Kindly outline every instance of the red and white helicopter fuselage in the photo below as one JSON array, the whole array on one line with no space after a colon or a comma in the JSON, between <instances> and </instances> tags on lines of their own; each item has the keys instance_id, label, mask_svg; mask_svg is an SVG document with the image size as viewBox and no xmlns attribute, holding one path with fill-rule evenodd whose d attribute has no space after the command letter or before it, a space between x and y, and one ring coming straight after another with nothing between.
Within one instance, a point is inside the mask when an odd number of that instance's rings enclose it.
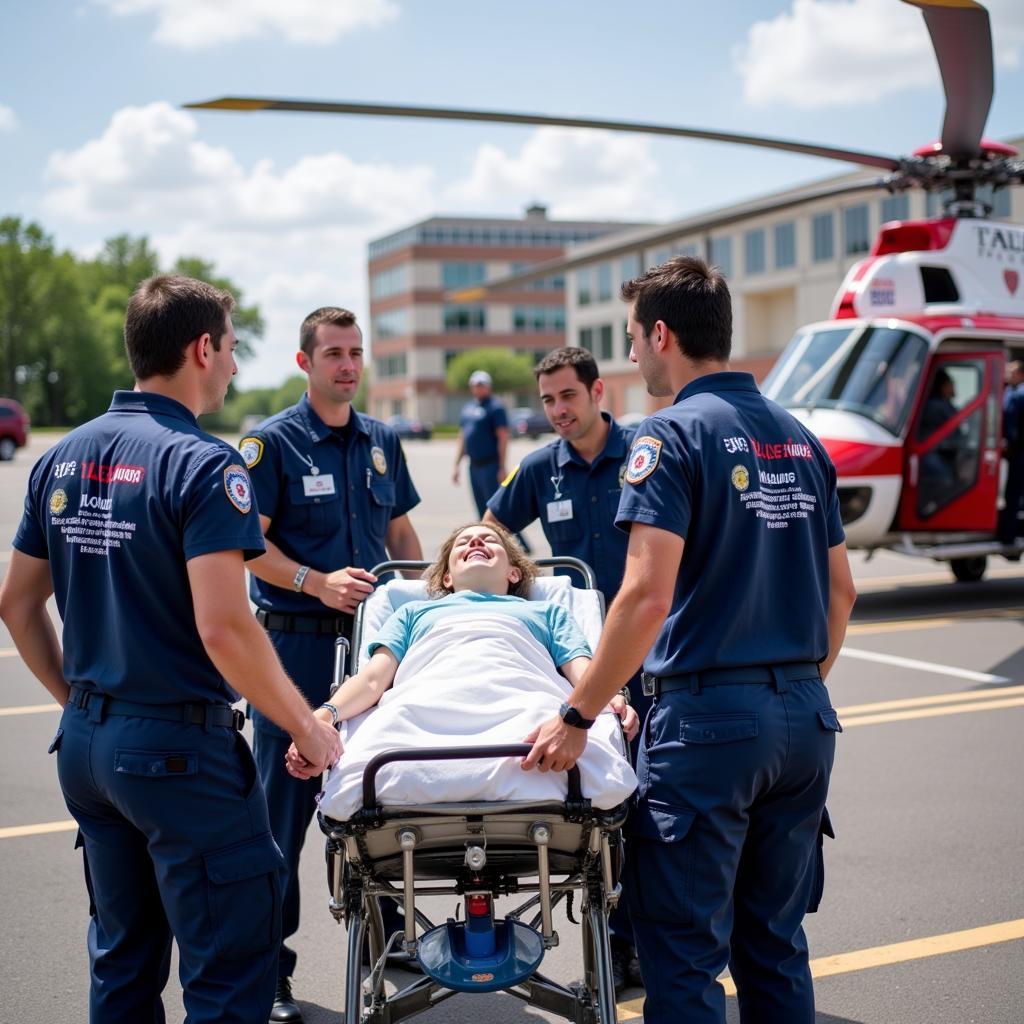
<instances>
[{"instance_id":1,"label":"red and white helicopter fuselage","mask_svg":"<svg viewBox=\"0 0 1024 1024\"><path fill-rule=\"evenodd\" d=\"M986 220L948 218L884 225L870 255L851 267L837 295L830 320L800 329L765 380L764 393L790 408L822 441L835 463L847 540L850 548L887 548L950 562L959 579L981 578L987 554L1018 554L1024 542L1007 549L995 539L1001 491L1003 382L1007 360L1024 357L1024 227Z\"/></svg>"}]
</instances>

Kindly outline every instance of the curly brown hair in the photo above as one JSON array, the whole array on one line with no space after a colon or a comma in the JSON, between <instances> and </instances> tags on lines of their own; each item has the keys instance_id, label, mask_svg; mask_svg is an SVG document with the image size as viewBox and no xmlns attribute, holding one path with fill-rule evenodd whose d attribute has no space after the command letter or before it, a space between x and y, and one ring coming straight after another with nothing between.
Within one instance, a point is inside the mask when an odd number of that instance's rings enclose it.
<instances>
[{"instance_id":1,"label":"curly brown hair","mask_svg":"<svg viewBox=\"0 0 1024 1024\"><path fill-rule=\"evenodd\" d=\"M476 526L484 526L493 531L500 540L509 558L511 566L520 570L520 580L514 583L510 583L508 593L512 596L527 598L533 581L539 573L539 568L522 550L507 531L494 523L470 522L457 527L443 543L435 561L428 569L425 574L428 596L439 597L453 592L452 588L445 586L444 577L448 571L448 563L455 541L464 530Z\"/></svg>"}]
</instances>

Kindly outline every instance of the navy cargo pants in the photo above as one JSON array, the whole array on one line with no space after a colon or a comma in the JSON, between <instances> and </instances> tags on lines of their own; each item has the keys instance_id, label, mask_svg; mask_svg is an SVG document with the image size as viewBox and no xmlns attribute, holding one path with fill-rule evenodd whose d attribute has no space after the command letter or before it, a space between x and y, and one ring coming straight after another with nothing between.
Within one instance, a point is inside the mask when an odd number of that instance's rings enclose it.
<instances>
[{"instance_id":1,"label":"navy cargo pants","mask_svg":"<svg viewBox=\"0 0 1024 1024\"><path fill-rule=\"evenodd\" d=\"M265 799L246 740L231 728L104 714L101 700L83 708L68 704L52 748L57 751L59 778L68 809L79 824L91 904L88 940L91 976L89 1020L94 1024L164 1024L161 994L168 977L172 936L177 940L184 1004L189 1024L250 1024L268 1019L273 1000L280 935L280 854L270 832Z\"/></svg>"},{"instance_id":2,"label":"navy cargo pants","mask_svg":"<svg viewBox=\"0 0 1024 1024\"><path fill-rule=\"evenodd\" d=\"M741 1021L759 1024L814 1024L814 1000L802 919L809 906L816 906L823 880L819 838L827 823L824 808L839 722L821 679L792 679L779 667L771 673L775 683L729 683L724 670L689 680L689 686L659 695L646 721L638 765L639 801L631 826L625 885L647 996L644 1008L645 1024L725 1024L725 994L717 979L727 963L737 987Z\"/></svg>"},{"instance_id":3,"label":"navy cargo pants","mask_svg":"<svg viewBox=\"0 0 1024 1024\"><path fill-rule=\"evenodd\" d=\"M284 857L283 884L283 939L278 970L281 977L292 977L298 956L286 941L298 931L300 917L299 860L306 836L317 807L316 799L323 785L319 775L307 780L299 780L288 774L285 768L285 755L291 743L290 736L253 708L254 753L269 807L270 827ZM286 632L271 630L268 634L286 671L314 708L327 701L333 674L335 639L332 635Z\"/></svg>"}]
</instances>

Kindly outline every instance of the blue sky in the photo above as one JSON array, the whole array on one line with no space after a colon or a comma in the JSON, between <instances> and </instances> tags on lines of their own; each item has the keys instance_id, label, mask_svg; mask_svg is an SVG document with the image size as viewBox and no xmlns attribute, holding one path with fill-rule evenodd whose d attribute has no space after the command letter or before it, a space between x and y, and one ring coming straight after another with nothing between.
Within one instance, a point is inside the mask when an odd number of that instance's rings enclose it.
<instances>
[{"instance_id":1,"label":"blue sky","mask_svg":"<svg viewBox=\"0 0 1024 1024\"><path fill-rule=\"evenodd\" d=\"M896 0L768 0L704 4L648 0L641 4L572 0L502 4L486 0L128 0L10 0L0 16L0 212L40 221L61 247L88 254L114 233L147 234L167 261L182 253L212 258L267 315L268 335L239 377L240 387L276 384L293 371L298 322L308 310L326 303L348 305L366 319L366 241L433 212L519 216L527 203L545 201L552 216L663 220L844 171L840 163L714 144L551 129L276 114L232 114L183 111L180 104L230 94L471 106L654 121L789 137L898 155L937 137L942 115L941 86L920 13ZM996 94L986 133L995 139L1024 134L1024 5L1017 0L989 0L996 54Z\"/></svg>"}]
</instances>

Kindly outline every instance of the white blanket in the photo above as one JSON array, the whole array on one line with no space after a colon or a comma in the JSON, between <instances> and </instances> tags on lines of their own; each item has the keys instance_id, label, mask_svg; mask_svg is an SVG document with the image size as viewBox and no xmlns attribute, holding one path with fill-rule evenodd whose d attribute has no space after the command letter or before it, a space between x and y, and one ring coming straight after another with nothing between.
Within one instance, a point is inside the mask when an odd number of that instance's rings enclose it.
<instances>
[{"instance_id":1,"label":"white blanket","mask_svg":"<svg viewBox=\"0 0 1024 1024\"><path fill-rule=\"evenodd\" d=\"M556 670L547 651L522 624L507 615L485 613L468 617L458 616L442 621L409 648L392 685L375 708L343 724L344 753L327 778L320 806L328 816L343 821L361 806L363 769L372 757L386 750L438 746L449 747L520 742L537 726L554 716L572 688ZM385 805L480 801L565 800L567 788L567 774L522 770L520 757L476 760L405 762L385 766L377 773L377 800ZM605 712L590 731L584 753L578 764L583 795L601 810L616 807L632 793L638 782L620 747L616 716Z\"/></svg>"}]
</instances>

